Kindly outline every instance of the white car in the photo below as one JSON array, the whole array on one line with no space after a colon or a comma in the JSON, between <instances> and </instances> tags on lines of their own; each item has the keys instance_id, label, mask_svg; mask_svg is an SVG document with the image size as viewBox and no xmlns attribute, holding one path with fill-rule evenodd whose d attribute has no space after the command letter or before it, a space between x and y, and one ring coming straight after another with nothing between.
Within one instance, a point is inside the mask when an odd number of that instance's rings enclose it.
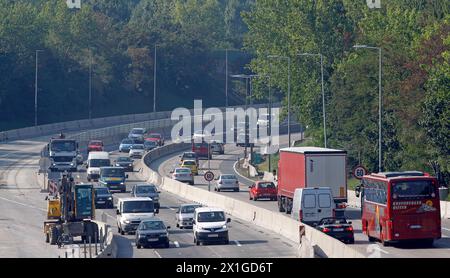
<instances>
[{"instance_id":1,"label":"white car","mask_svg":"<svg viewBox=\"0 0 450 278\"><path fill-rule=\"evenodd\" d=\"M143 140L146 132L147 131L143 128L133 128L130 132L128 136L128 138L138 140Z\"/></svg>"},{"instance_id":2,"label":"white car","mask_svg":"<svg viewBox=\"0 0 450 278\"><path fill-rule=\"evenodd\" d=\"M190 184L190 185L194 185L194 176L190 168L176 168L172 173L172 179L181 182L186 182Z\"/></svg>"},{"instance_id":3,"label":"white car","mask_svg":"<svg viewBox=\"0 0 450 278\"><path fill-rule=\"evenodd\" d=\"M236 176L232 174L221 174L216 180L215 188L214 190L219 192L223 190L232 190L236 192L239 192L239 182Z\"/></svg>"},{"instance_id":4,"label":"white car","mask_svg":"<svg viewBox=\"0 0 450 278\"><path fill-rule=\"evenodd\" d=\"M123 235L126 233L134 233L141 222L144 220L153 218L155 215L155 210L154 203L152 199L147 197L143 198L121 198L118 200L117 211L117 220L118 232Z\"/></svg>"},{"instance_id":5,"label":"white car","mask_svg":"<svg viewBox=\"0 0 450 278\"><path fill-rule=\"evenodd\" d=\"M192 222L194 215L195 209L203 206L200 204L182 204L178 209L176 213L176 226L181 229L186 228L192 228Z\"/></svg>"},{"instance_id":6,"label":"white car","mask_svg":"<svg viewBox=\"0 0 450 278\"><path fill-rule=\"evenodd\" d=\"M195 209L193 219L193 228L194 242L196 245L200 245L200 243L209 242L229 244L228 226L227 225L232 219L227 218L223 209L219 208L201 207Z\"/></svg>"},{"instance_id":7,"label":"white car","mask_svg":"<svg viewBox=\"0 0 450 278\"><path fill-rule=\"evenodd\" d=\"M143 144L135 144L130 147L129 157L132 158L142 158L144 156L145 152L145 148Z\"/></svg>"}]
</instances>

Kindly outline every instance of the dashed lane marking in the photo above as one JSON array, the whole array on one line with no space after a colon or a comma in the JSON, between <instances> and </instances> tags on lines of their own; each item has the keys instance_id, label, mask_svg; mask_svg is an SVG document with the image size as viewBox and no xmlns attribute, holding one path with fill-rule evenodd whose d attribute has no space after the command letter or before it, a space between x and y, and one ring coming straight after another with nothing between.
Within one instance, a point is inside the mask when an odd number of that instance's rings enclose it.
<instances>
[{"instance_id":1,"label":"dashed lane marking","mask_svg":"<svg viewBox=\"0 0 450 278\"><path fill-rule=\"evenodd\" d=\"M26 207L39 210L45 212L47 210L40 208L30 205L26 204L11 200L6 198L0 197L0 200L2 200L12 203L20 205Z\"/></svg>"},{"instance_id":2,"label":"dashed lane marking","mask_svg":"<svg viewBox=\"0 0 450 278\"><path fill-rule=\"evenodd\" d=\"M158 258L162 258L162 257L155 249L154 252L158 257Z\"/></svg>"},{"instance_id":3,"label":"dashed lane marking","mask_svg":"<svg viewBox=\"0 0 450 278\"><path fill-rule=\"evenodd\" d=\"M239 247L243 246L238 242L240 241L234 240L235 244Z\"/></svg>"},{"instance_id":4,"label":"dashed lane marking","mask_svg":"<svg viewBox=\"0 0 450 278\"><path fill-rule=\"evenodd\" d=\"M180 245L178 241L175 241L174 244L176 247L176 248L180 248Z\"/></svg>"}]
</instances>

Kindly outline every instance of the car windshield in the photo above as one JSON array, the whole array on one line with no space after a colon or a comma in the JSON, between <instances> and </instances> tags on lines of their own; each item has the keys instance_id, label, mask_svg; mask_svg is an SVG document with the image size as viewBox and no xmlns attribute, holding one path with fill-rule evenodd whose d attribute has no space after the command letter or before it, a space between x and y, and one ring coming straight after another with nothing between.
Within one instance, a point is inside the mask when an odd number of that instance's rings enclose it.
<instances>
[{"instance_id":1,"label":"car windshield","mask_svg":"<svg viewBox=\"0 0 450 278\"><path fill-rule=\"evenodd\" d=\"M193 153L185 153L183 156L183 158L194 158L197 156Z\"/></svg>"},{"instance_id":2,"label":"car windshield","mask_svg":"<svg viewBox=\"0 0 450 278\"><path fill-rule=\"evenodd\" d=\"M122 141L122 144L133 144L134 142L134 141L130 139L126 139Z\"/></svg>"},{"instance_id":3,"label":"car windshield","mask_svg":"<svg viewBox=\"0 0 450 278\"><path fill-rule=\"evenodd\" d=\"M98 195L106 195L110 194L110 193L108 189L109 188L95 188L95 194Z\"/></svg>"},{"instance_id":4,"label":"car windshield","mask_svg":"<svg viewBox=\"0 0 450 278\"><path fill-rule=\"evenodd\" d=\"M101 176L104 177L124 177L125 173L123 168L108 168L106 169L101 169Z\"/></svg>"},{"instance_id":5,"label":"car windshield","mask_svg":"<svg viewBox=\"0 0 450 278\"><path fill-rule=\"evenodd\" d=\"M192 205L190 206L182 206L181 209L181 213L194 213L195 209L202 206L198 205Z\"/></svg>"},{"instance_id":6,"label":"car windshield","mask_svg":"<svg viewBox=\"0 0 450 278\"><path fill-rule=\"evenodd\" d=\"M154 206L153 202L151 200L147 201L125 201L123 204L123 213L150 213L154 212Z\"/></svg>"},{"instance_id":7,"label":"car windshield","mask_svg":"<svg viewBox=\"0 0 450 278\"><path fill-rule=\"evenodd\" d=\"M143 222L141 226L141 230L165 230L166 228L163 222L161 221L146 221L148 222Z\"/></svg>"},{"instance_id":8,"label":"car windshield","mask_svg":"<svg viewBox=\"0 0 450 278\"><path fill-rule=\"evenodd\" d=\"M191 173L191 170L189 169L177 169L176 168L175 173Z\"/></svg>"},{"instance_id":9,"label":"car windshield","mask_svg":"<svg viewBox=\"0 0 450 278\"><path fill-rule=\"evenodd\" d=\"M148 146L156 146L157 143L154 141L146 141L144 144Z\"/></svg>"},{"instance_id":10,"label":"car windshield","mask_svg":"<svg viewBox=\"0 0 450 278\"><path fill-rule=\"evenodd\" d=\"M186 165L190 165L188 166L195 165L196 165L196 162L194 161L184 161L183 164Z\"/></svg>"},{"instance_id":11,"label":"car windshield","mask_svg":"<svg viewBox=\"0 0 450 278\"><path fill-rule=\"evenodd\" d=\"M137 186L136 188L136 192L137 194L141 194L156 193L157 191L155 186Z\"/></svg>"},{"instance_id":12,"label":"car windshield","mask_svg":"<svg viewBox=\"0 0 450 278\"><path fill-rule=\"evenodd\" d=\"M133 129L131 132L131 134L135 134L140 135L144 134L144 130L140 129Z\"/></svg>"},{"instance_id":13,"label":"car windshield","mask_svg":"<svg viewBox=\"0 0 450 278\"><path fill-rule=\"evenodd\" d=\"M103 167L110 166L110 160L106 159L91 159L89 163L89 166L92 167Z\"/></svg>"},{"instance_id":14,"label":"car windshield","mask_svg":"<svg viewBox=\"0 0 450 278\"><path fill-rule=\"evenodd\" d=\"M116 160L119 162L131 162L132 160L130 158L126 157L120 157Z\"/></svg>"},{"instance_id":15,"label":"car windshield","mask_svg":"<svg viewBox=\"0 0 450 278\"><path fill-rule=\"evenodd\" d=\"M322 219L319 224L320 225L326 225L343 224L348 224L346 219L344 218L325 218L327 219Z\"/></svg>"},{"instance_id":16,"label":"car windshield","mask_svg":"<svg viewBox=\"0 0 450 278\"><path fill-rule=\"evenodd\" d=\"M220 211L212 211L210 212L202 212L198 213L198 222L221 222L225 221L225 216L224 212Z\"/></svg>"},{"instance_id":17,"label":"car windshield","mask_svg":"<svg viewBox=\"0 0 450 278\"><path fill-rule=\"evenodd\" d=\"M232 175L223 175L222 174L221 179L231 179L236 180L236 176Z\"/></svg>"},{"instance_id":18,"label":"car windshield","mask_svg":"<svg viewBox=\"0 0 450 278\"><path fill-rule=\"evenodd\" d=\"M267 182L269 183L260 183L258 184L258 188L263 189L274 189L275 187L275 185L271 182Z\"/></svg>"},{"instance_id":19,"label":"car windshield","mask_svg":"<svg viewBox=\"0 0 450 278\"><path fill-rule=\"evenodd\" d=\"M76 149L76 145L75 141L71 141L64 140L60 141L55 141L51 142L51 148L50 146L51 151L58 152L74 152Z\"/></svg>"},{"instance_id":20,"label":"car windshield","mask_svg":"<svg viewBox=\"0 0 450 278\"><path fill-rule=\"evenodd\" d=\"M140 150L144 149L144 145L134 145L131 147L131 149L136 150L142 149Z\"/></svg>"},{"instance_id":21,"label":"car windshield","mask_svg":"<svg viewBox=\"0 0 450 278\"><path fill-rule=\"evenodd\" d=\"M433 198L435 194L434 186L431 181L425 180L413 181L399 181L393 182L392 189L392 193L393 199L414 199Z\"/></svg>"}]
</instances>

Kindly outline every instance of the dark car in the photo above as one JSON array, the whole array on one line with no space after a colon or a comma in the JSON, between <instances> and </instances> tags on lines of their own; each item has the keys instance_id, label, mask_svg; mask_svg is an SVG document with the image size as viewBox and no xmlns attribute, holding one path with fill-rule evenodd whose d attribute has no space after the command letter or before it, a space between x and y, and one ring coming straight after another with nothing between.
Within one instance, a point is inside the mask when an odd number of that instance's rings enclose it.
<instances>
[{"instance_id":1,"label":"dark car","mask_svg":"<svg viewBox=\"0 0 450 278\"><path fill-rule=\"evenodd\" d=\"M133 197L148 197L152 199L153 201L156 213L159 213L160 204L159 199L159 194L160 192L154 184L136 184L138 185L134 185L131 191L132 198Z\"/></svg>"},{"instance_id":2,"label":"dark car","mask_svg":"<svg viewBox=\"0 0 450 278\"><path fill-rule=\"evenodd\" d=\"M146 151L150 151L158 147L158 142L156 141L146 140L144 143L144 148Z\"/></svg>"},{"instance_id":3,"label":"dark car","mask_svg":"<svg viewBox=\"0 0 450 278\"><path fill-rule=\"evenodd\" d=\"M114 160L116 168L117 167L121 167L124 168L126 172L133 172L134 170L133 162L134 162L131 158L127 157L119 157L115 162Z\"/></svg>"},{"instance_id":4,"label":"dark car","mask_svg":"<svg viewBox=\"0 0 450 278\"><path fill-rule=\"evenodd\" d=\"M199 160L198 155L194 152L184 152L183 155L179 156L180 158L181 163L185 160L194 160L198 163L196 164L199 165Z\"/></svg>"},{"instance_id":5,"label":"dark car","mask_svg":"<svg viewBox=\"0 0 450 278\"><path fill-rule=\"evenodd\" d=\"M94 186L95 196L95 204L96 208L112 208L114 207L113 203L113 199L112 195L107 187L100 186L96 186L95 188Z\"/></svg>"},{"instance_id":6,"label":"dark car","mask_svg":"<svg viewBox=\"0 0 450 278\"><path fill-rule=\"evenodd\" d=\"M320 221L316 227L318 230L345 243L354 244L354 233L352 225L352 222L348 222L345 218L325 218Z\"/></svg>"},{"instance_id":7,"label":"dark car","mask_svg":"<svg viewBox=\"0 0 450 278\"><path fill-rule=\"evenodd\" d=\"M158 218L152 218L147 220L143 220L139 225L136 232L135 244L138 249L142 247L146 248L149 247L161 245L169 249L170 245L168 229L170 229L170 226L165 226L162 220Z\"/></svg>"}]
</instances>

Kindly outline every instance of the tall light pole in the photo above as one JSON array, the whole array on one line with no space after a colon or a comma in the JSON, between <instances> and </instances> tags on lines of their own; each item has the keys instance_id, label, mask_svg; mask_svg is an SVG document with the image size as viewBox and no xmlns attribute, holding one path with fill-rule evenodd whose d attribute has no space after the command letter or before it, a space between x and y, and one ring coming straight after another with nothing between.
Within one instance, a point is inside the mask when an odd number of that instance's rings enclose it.
<instances>
[{"instance_id":1,"label":"tall light pole","mask_svg":"<svg viewBox=\"0 0 450 278\"><path fill-rule=\"evenodd\" d=\"M154 52L154 87L153 104L153 113L156 113L156 93L157 71L157 46L155 43Z\"/></svg>"},{"instance_id":2,"label":"tall light pole","mask_svg":"<svg viewBox=\"0 0 450 278\"><path fill-rule=\"evenodd\" d=\"M325 101L324 82L324 74L323 59L323 55L320 53L316 54L306 53L300 53L302 54L298 54L298 56L320 56L321 68L321 84L322 96L323 122L324 142L324 147L327 148L327 142L326 123L326 108Z\"/></svg>"},{"instance_id":3,"label":"tall light pole","mask_svg":"<svg viewBox=\"0 0 450 278\"><path fill-rule=\"evenodd\" d=\"M379 54L379 141L379 172L382 172L383 168L382 167L382 48L380 47L375 47L364 45L354 45L356 46L352 46L357 49L362 48L378 50Z\"/></svg>"},{"instance_id":4,"label":"tall light pole","mask_svg":"<svg viewBox=\"0 0 450 278\"><path fill-rule=\"evenodd\" d=\"M268 58L287 59L288 63L288 139L289 141L288 146L291 147L291 137L290 124L290 120L291 108L290 110L291 105L290 101L291 97L290 87L291 73L290 66L291 68L291 58L286 56L270 55L269 54Z\"/></svg>"},{"instance_id":5,"label":"tall light pole","mask_svg":"<svg viewBox=\"0 0 450 278\"><path fill-rule=\"evenodd\" d=\"M89 68L89 120L93 119L92 118L92 66L93 62L92 49L89 50L90 55Z\"/></svg>"},{"instance_id":6,"label":"tall light pole","mask_svg":"<svg viewBox=\"0 0 450 278\"><path fill-rule=\"evenodd\" d=\"M225 107L228 107L228 49L226 49L226 75L225 92Z\"/></svg>"},{"instance_id":7,"label":"tall light pole","mask_svg":"<svg viewBox=\"0 0 450 278\"><path fill-rule=\"evenodd\" d=\"M39 52L43 52L43 50L36 50L35 59L35 108L35 126L39 125L38 124L38 58L39 58L38 54Z\"/></svg>"}]
</instances>

